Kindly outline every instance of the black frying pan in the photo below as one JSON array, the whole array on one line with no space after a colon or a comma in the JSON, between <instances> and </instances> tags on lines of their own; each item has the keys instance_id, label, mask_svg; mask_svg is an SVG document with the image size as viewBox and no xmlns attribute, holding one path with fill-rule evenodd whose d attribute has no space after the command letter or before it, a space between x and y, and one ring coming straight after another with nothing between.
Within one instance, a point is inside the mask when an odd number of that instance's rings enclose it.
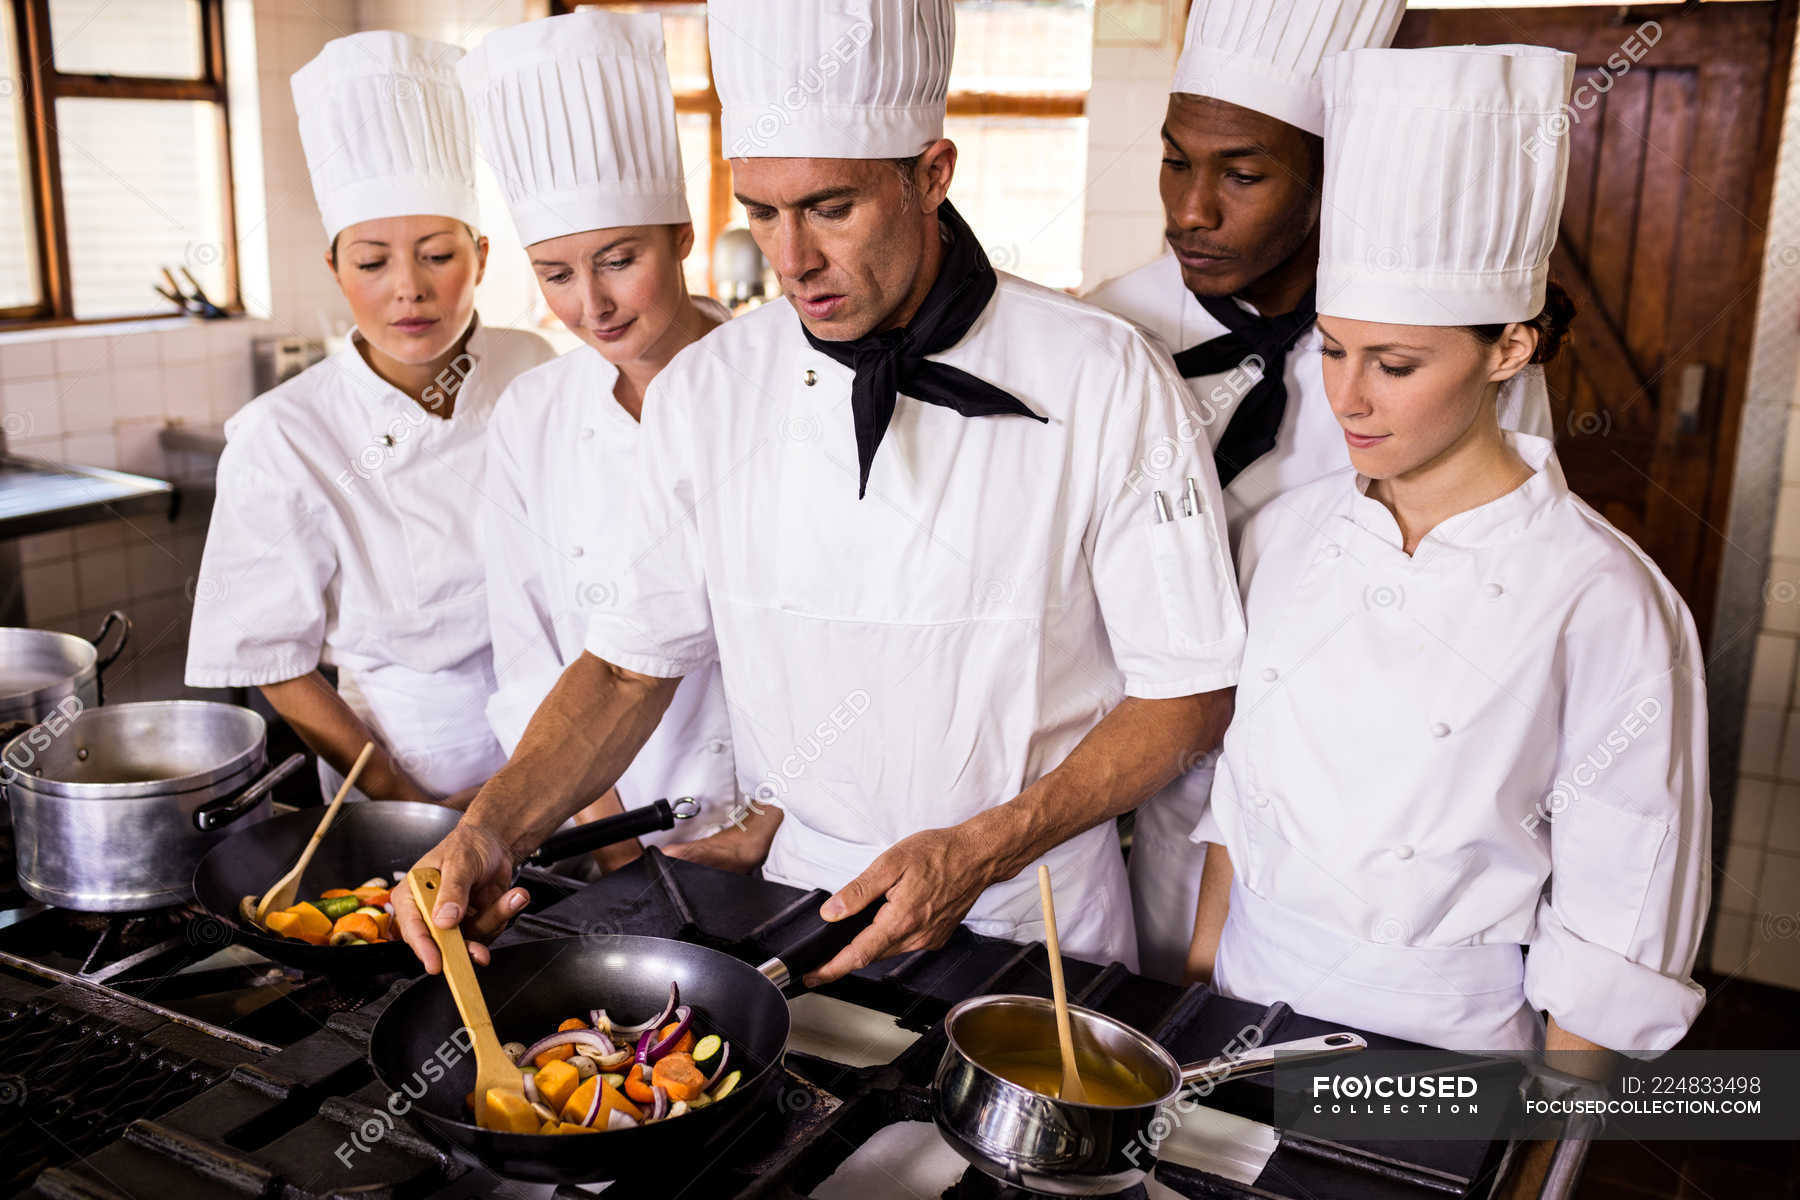
<instances>
[{"instance_id":1,"label":"black frying pan","mask_svg":"<svg viewBox=\"0 0 1800 1200\"><path fill-rule=\"evenodd\" d=\"M778 1066L791 1028L786 993L798 989L800 976L832 958L872 921L879 904L829 925L815 915L828 893L817 891L801 935L783 952L759 968L698 944L647 936L601 935L540 940L491 948L491 965L475 969L501 1041L535 1042L567 1018L604 1007L623 1024L648 1020L667 1004L670 981L678 983L682 1003L693 1006L695 1027L729 1041L730 1068L744 1071L740 1085L724 1100L672 1119L628 1129L565 1135L503 1133L475 1126L464 1104L475 1077L474 1054L464 1049L468 1039L451 1040L463 1024L442 975L414 979L381 1013L372 1030L368 1055L376 1077L431 1131L503 1176L554 1183L578 1183L648 1174L666 1180L689 1169L708 1142L725 1137L757 1110L782 1077Z\"/></svg>"},{"instance_id":2,"label":"black frying pan","mask_svg":"<svg viewBox=\"0 0 1800 1200\"><path fill-rule=\"evenodd\" d=\"M232 929L236 941L273 960L328 974L358 976L419 970L420 963L402 941L356 946L316 946L249 926L239 916L239 902L244 895L260 896L296 862L323 814L320 809L303 809L258 823L219 841L201 860L194 876L194 892L201 906ZM374 801L345 804L300 879L297 897L305 900L333 887L354 888L373 876L392 883L393 872L407 870L449 834L462 813L433 803ZM551 836L527 861L551 863L651 832L668 829L697 811L692 801L661 801Z\"/></svg>"}]
</instances>

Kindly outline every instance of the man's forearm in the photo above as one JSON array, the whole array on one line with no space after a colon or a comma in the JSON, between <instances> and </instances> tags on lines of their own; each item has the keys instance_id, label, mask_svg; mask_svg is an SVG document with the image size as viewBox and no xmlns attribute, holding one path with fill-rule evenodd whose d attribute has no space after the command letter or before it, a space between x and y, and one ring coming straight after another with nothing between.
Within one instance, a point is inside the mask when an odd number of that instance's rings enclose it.
<instances>
[{"instance_id":1,"label":"man's forearm","mask_svg":"<svg viewBox=\"0 0 1800 1200\"><path fill-rule=\"evenodd\" d=\"M995 881L1011 878L1055 846L1137 807L1219 744L1232 715L1235 691L1229 689L1171 700L1146 700L1127 697L1085 736L1065 761L1013 799L964 822L963 830L980 845L991 848Z\"/></svg>"},{"instance_id":2,"label":"man's forearm","mask_svg":"<svg viewBox=\"0 0 1800 1200\"><path fill-rule=\"evenodd\" d=\"M493 777L470 806L466 819L484 825L506 842L516 860L531 852L568 818L613 787L655 729L672 698L679 679L657 679L624 671L584 652L563 674L534 714L509 762Z\"/></svg>"}]
</instances>

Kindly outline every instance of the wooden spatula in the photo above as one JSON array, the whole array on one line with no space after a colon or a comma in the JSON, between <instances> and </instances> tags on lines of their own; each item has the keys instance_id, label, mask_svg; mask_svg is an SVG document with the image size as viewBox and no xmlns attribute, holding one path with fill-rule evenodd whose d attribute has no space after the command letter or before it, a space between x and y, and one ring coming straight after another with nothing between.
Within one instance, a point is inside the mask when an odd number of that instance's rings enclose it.
<instances>
[{"instance_id":1,"label":"wooden spatula","mask_svg":"<svg viewBox=\"0 0 1800 1200\"><path fill-rule=\"evenodd\" d=\"M460 929L441 929L432 918L438 898L442 875L435 867L415 867L406 876L414 901L442 956L444 977L469 1035L476 1061L476 1123L484 1128L506 1132L537 1133L540 1123L525 1097L522 1071L506 1053L495 1031Z\"/></svg>"},{"instance_id":2,"label":"wooden spatula","mask_svg":"<svg viewBox=\"0 0 1800 1200\"><path fill-rule=\"evenodd\" d=\"M1038 874L1041 903L1051 975L1057 1031L1062 1063L1062 1081L1057 1098L1077 1103L1086 1103L1087 1097L1077 1069L1067 997L1048 866L1040 863Z\"/></svg>"},{"instance_id":3,"label":"wooden spatula","mask_svg":"<svg viewBox=\"0 0 1800 1200\"><path fill-rule=\"evenodd\" d=\"M375 744L366 743L294 866L267 891L256 906L255 919L257 925L266 927L266 918L271 911L278 911L291 907L295 902L299 882L323 837L333 822L346 797L374 751Z\"/></svg>"}]
</instances>

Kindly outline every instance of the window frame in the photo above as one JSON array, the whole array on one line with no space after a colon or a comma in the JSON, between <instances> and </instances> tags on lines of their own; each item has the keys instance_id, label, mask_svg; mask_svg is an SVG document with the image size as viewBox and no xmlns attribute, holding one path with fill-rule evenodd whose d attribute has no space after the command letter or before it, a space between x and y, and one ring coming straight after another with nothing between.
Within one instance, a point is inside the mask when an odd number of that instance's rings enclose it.
<instances>
[{"instance_id":1,"label":"window frame","mask_svg":"<svg viewBox=\"0 0 1800 1200\"><path fill-rule=\"evenodd\" d=\"M947 96L947 117L992 117L1055 120L1086 117L1089 89L1029 92L991 92L952 89ZM711 157L708 198L709 228L715 238L728 227L733 199L729 164L724 154L721 105L714 85L709 47L706 54L707 87L673 92L677 114L703 113L709 115ZM690 7L697 0L552 0L552 14L566 14L580 7L652 9ZM715 287L711 265L711 247L700 247L706 255L708 288Z\"/></svg>"},{"instance_id":2,"label":"window frame","mask_svg":"<svg viewBox=\"0 0 1800 1200\"><path fill-rule=\"evenodd\" d=\"M56 101L66 98L209 102L218 108L222 233L221 260L227 295L209 297L230 315L242 315L225 48L222 0L189 0L200 9L201 73L196 79L65 73L54 67L49 0L0 0L11 10L22 121L22 156L27 188L33 200L39 303L0 309L0 330L71 325L96 325L178 315L147 306L144 312L85 318L76 316L66 214L63 202L60 150L53 116Z\"/></svg>"}]
</instances>

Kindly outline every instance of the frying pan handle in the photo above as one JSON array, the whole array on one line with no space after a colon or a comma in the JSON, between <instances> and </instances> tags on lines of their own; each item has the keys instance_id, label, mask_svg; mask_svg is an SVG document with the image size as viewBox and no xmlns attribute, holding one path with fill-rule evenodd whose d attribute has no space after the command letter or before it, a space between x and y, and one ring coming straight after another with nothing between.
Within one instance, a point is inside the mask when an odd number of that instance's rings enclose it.
<instances>
[{"instance_id":1,"label":"frying pan handle","mask_svg":"<svg viewBox=\"0 0 1800 1200\"><path fill-rule=\"evenodd\" d=\"M231 823L250 811L279 783L304 765L307 756L297 751L237 795L212 801L195 810L192 822L201 832L211 832Z\"/></svg>"},{"instance_id":2,"label":"frying pan handle","mask_svg":"<svg viewBox=\"0 0 1800 1200\"><path fill-rule=\"evenodd\" d=\"M96 691L103 688L102 674L120 655L128 642L132 629L132 622L121 611L113 610L107 614L95 635L89 640L96 650ZM116 644L109 653L99 649L114 626L120 627L120 633Z\"/></svg>"},{"instance_id":3,"label":"frying pan handle","mask_svg":"<svg viewBox=\"0 0 1800 1200\"><path fill-rule=\"evenodd\" d=\"M827 922L819 914L818 909L832 893L822 889L814 889L797 922L797 928L787 945L757 969L786 993L793 994L803 989L800 980L804 975L831 960L872 924L886 900L880 897L857 913L834 922Z\"/></svg>"},{"instance_id":4,"label":"frying pan handle","mask_svg":"<svg viewBox=\"0 0 1800 1200\"><path fill-rule=\"evenodd\" d=\"M1337 1057L1367 1049L1366 1039L1347 1031L1339 1031L1311 1038L1267 1044L1249 1050L1183 1066L1180 1071L1183 1086L1200 1083L1216 1086L1229 1080L1270 1070L1277 1066Z\"/></svg>"},{"instance_id":5,"label":"frying pan handle","mask_svg":"<svg viewBox=\"0 0 1800 1200\"><path fill-rule=\"evenodd\" d=\"M700 804L691 797L684 797L672 803L666 799L582 825L549 838L524 861L534 865L546 865L650 833L674 828L677 822L692 819L700 810Z\"/></svg>"}]
</instances>

